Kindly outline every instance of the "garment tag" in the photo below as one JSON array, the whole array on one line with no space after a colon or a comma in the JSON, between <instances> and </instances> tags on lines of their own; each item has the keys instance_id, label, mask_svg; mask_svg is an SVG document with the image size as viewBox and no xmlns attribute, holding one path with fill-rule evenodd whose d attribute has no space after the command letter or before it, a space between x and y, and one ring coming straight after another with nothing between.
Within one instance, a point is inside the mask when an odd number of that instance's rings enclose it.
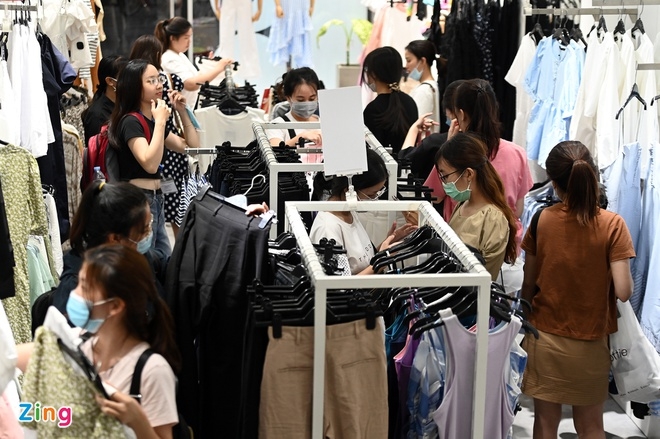
<instances>
[{"instance_id":1,"label":"garment tag","mask_svg":"<svg viewBox=\"0 0 660 439\"><path fill-rule=\"evenodd\" d=\"M161 180L161 189L164 194L173 194L177 192L177 188L173 178L169 177Z\"/></svg>"}]
</instances>

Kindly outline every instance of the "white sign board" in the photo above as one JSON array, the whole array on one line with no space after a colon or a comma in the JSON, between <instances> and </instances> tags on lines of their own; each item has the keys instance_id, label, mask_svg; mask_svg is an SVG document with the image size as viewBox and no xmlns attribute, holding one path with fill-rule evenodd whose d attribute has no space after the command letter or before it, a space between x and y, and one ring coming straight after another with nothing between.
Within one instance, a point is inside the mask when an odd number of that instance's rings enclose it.
<instances>
[{"instance_id":1,"label":"white sign board","mask_svg":"<svg viewBox=\"0 0 660 439\"><path fill-rule=\"evenodd\" d=\"M324 171L326 175L350 175L362 173L367 170L365 135L362 108L361 87L357 86L326 90L319 90L318 94L321 130L323 143Z\"/></svg>"}]
</instances>

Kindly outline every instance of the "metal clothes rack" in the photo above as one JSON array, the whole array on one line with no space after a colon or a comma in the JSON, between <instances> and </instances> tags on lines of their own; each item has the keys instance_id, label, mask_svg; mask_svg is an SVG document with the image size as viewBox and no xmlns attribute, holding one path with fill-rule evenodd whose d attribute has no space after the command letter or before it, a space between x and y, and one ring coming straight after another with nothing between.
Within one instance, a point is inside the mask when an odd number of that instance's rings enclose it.
<instances>
[{"instance_id":1,"label":"metal clothes rack","mask_svg":"<svg viewBox=\"0 0 660 439\"><path fill-rule=\"evenodd\" d=\"M619 6L624 5L626 6L631 5L635 6L656 5L660 5L660 0L592 0L592 6Z\"/></svg>"},{"instance_id":2,"label":"metal clothes rack","mask_svg":"<svg viewBox=\"0 0 660 439\"><path fill-rule=\"evenodd\" d=\"M253 128L257 141L257 143L269 171L269 201L271 206L276 209L278 198L278 174L281 172L294 172L323 171L324 167L324 163L279 163L276 158L269 140L265 132L266 129L299 128L316 129L320 128L320 123L316 122L283 122L279 123L254 123ZM398 172L398 164L375 138L371 132L365 128L365 138L371 149L377 152L383 159L389 174L392 177L388 179L388 193L390 198L396 195L397 187L396 177ZM271 228L270 234L270 238L273 239L277 237L277 228ZM298 149L297 152L318 152L317 150L307 149ZM395 220L395 215L393 212L389 219L390 223Z\"/></svg>"},{"instance_id":3,"label":"metal clothes rack","mask_svg":"<svg viewBox=\"0 0 660 439\"><path fill-rule=\"evenodd\" d=\"M325 274L300 215L300 211L346 211L351 209L347 202L294 202L286 203L286 227L296 238L306 267L315 290L314 333L313 409L312 426L312 439L321 439L323 430L323 408L324 400L326 307L328 290L360 288L382 288L440 286L472 286L478 288L477 328L488 328L491 276L427 201L371 201L358 203L360 211L418 211L421 225L427 224L434 228L446 246L444 250L456 257L467 271L463 273L447 274L420 274L353 276L329 276ZM472 439L485 439L485 404L488 354L488 331L478 329L475 362L475 372L472 420Z\"/></svg>"},{"instance_id":4,"label":"metal clothes rack","mask_svg":"<svg viewBox=\"0 0 660 439\"><path fill-rule=\"evenodd\" d=\"M637 65L637 70L640 71L660 70L660 63L643 63Z\"/></svg>"},{"instance_id":5,"label":"metal clothes rack","mask_svg":"<svg viewBox=\"0 0 660 439\"><path fill-rule=\"evenodd\" d=\"M626 8L621 7L621 2L617 0L617 3L609 6L619 6L618 8L612 9L613 8L603 9L602 7L582 8L534 8L526 7L522 9L525 16L536 15L551 15L556 16L579 15L592 15L596 18L601 15L630 15L633 20L637 18L638 12L637 8L632 7ZM660 0L658 0L658 4L660 4Z\"/></svg>"}]
</instances>

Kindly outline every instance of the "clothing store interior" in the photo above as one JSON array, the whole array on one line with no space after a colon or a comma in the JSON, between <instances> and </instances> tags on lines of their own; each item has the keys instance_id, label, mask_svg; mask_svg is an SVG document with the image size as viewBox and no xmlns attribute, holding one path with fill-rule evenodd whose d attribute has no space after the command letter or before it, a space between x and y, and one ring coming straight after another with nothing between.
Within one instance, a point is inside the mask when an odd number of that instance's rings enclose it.
<instances>
[{"instance_id":1,"label":"clothing store interior","mask_svg":"<svg viewBox=\"0 0 660 439\"><path fill-rule=\"evenodd\" d=\"M475 439L660 438L660 276L660 158L660 0L95 0L0 0L0 438Z\"/></svg>"}]
</instances>

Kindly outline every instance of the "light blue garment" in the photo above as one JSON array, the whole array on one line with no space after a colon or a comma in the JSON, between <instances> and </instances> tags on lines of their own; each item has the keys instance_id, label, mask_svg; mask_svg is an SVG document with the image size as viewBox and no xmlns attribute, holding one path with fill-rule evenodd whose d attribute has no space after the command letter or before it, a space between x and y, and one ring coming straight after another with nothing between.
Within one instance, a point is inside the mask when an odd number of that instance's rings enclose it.
<instances>
[{"instance_id":1,"label":"light blue garment","mask_svg":"<svg viewBox=\"0 0 660 439\"><path fill-rule=\"evenodd\" d=\"M631 261L631 270L633 278L634 288L632 297L630 299L631 304L637 316L641 318L644 312L643 308L647 306L646 301L645 294L647 290L647 282L649 275L650 260L654 249L653 245L653 241L656 235L657 221L660 220L660 212L655 213L660 207L657 203L653 204L654 198L654 194L653 184L660 185L660 178L657 170L659 161L654 158L652 148L645 186L642 195L642 213L640 229L636 245L636 258ZM647 313L649 319L653 313L658 314L654 305ZM649 304L653 302L652 298Z\"/></svg>"},{"instance_id":2,"label":"light blue garment","mask_svg":"<svg viewBox=\"0 0 660 439\"><path fill-rule=\"evenodd\" d=\"M282 66L291 61L291 68L313 67L311 40L312 23L309 14L310 0L282 0L281 3L284 14L284 18L275 18L271 27L268 44L268 51L270 55L270 62L276 66Z\"/></svg>"},{"instance_id":3,"label":"light blue garment","mask_svg":"<svg viewBox=\"0 0 660 439\"><path fill-rule=\"evenodd\" d=\"M49 267L45 264L43 259L40 255L39 248L28 242L27 247L27 256L28 276L30 291L30 305L32 306L37 298L57 285L54 280Z\"/></svg>"},{"instance_id":4,"label":"light blue garment","mask_svg":"<svg viewBox=\"0 0 660 439\"><path fill-rule=\"evenodd\" d=\"M536 54L526 73L525 82L525 89L534 101L534 106L531 111L527 131L527 145L528 158L532 160L538 160L540 166L544 167L548 154L557 143L568 139L570 122L576 101L584 64L585 56L584 50L573 41L567 46L563 46L557 39L545 37L538 45Z\"/></svg>"},{"instance_id":5,"label":"light blue garment","mask_svg":"<svg viewBox=\"0 0 660 439\"><path fill-rule=\"evenodd\" d=\"M641 145L637 142L630 144L624 145L614 163L605 169L602 173L608 200L608 210L617 213L623 217L630 232L633 244L637 244L640 232L642 211L641 189L640 185L641 171L640 163L641 155Z\"/></svg>"},{"instance_id":6,"label":"light blue garment","mask_svg":"<svg viewBox=\"0 0 660 439\"><path fill-rule=\"evenodd\" d=\"M649 176L645 193L644 218L648 218L651 222L647 225L651 229L648 234L648 243L649 247L648 258L648 264L646 268L647 277L644 287L644 294L640 322L643 331L656 350L660 350L660 305L660 237L656 226L660 220L660 160L654 156L658 151L651 149L651 162L649 166ZM640 235L640 244L643 239L642 234L646 225L643 218L642 227L643 231ZM642 263L647 262L643 259Z\"/></svg>"}]
</instances>

